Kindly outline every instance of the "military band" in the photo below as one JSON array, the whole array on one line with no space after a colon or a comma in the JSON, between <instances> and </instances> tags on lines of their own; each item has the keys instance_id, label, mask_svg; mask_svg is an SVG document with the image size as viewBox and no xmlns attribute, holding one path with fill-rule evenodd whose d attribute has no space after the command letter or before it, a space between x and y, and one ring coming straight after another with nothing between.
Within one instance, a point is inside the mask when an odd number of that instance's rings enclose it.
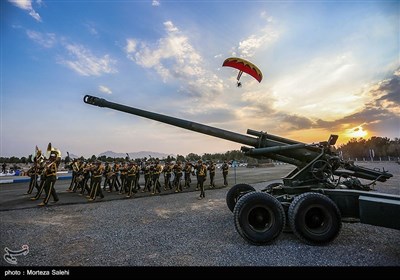
<instances>
[{"instance_id":1,"label":"military band","mask_svg":"<svg viewBox=\"0 0 400 280\"><path fill-rule=\"evenodd\" d=\"M209 189L215 188L215 171L216 167L215 163L211 161L204 163L200 160L195 164L188 162L182 163L179 159L175 162L166 162L162 166L159 159L142 160L117 162L104 164L97 160L93 163L88 162L78 159L74 159L69 167L72 169L72 180L66 192L75 193L79 190L79 195L85 195L86 193L89 202L95 201L97 197L104 198L103 190L108 192L117 191L121 194L125 194L127 198L131 198L139 190L153 194L160 194L162 190L166 191L174 189L175 192L182 192L184 188L190 188L191 176L197 176L197 186L196 190L200 190L199 200L205 198L205 188L204 183L209 173L210 179ZM46 206L52 196L55 203L59 200L54 187L57 179L56 175L58 166L56 159L58 154L52 153L48 161L34 159L34 165L29 169L28 174L31 178L29 186L28 193L32 192L33 188L37 187L37 194L30 200L35 200L39 199L44 189L45 193L45 197L40 206ZM222 171L224 178L224 185L227 185L228 164L225 162L222 166ZM144 173L144 179L145 183L142 190L139 184L140 173ZM160 181L160 175L163 174L163 189ZM104 176L104 185L101 184ZM182 178L184 181L182 185Z\"/></svg>"}]
</instances>

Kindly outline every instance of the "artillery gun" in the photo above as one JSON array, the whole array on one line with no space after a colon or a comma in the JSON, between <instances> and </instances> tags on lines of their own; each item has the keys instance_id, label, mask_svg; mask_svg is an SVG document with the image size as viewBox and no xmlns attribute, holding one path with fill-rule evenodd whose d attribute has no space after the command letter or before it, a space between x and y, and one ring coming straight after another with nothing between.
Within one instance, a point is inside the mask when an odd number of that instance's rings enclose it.
<instances>
[{"instance_id":1,"label":"artillery gun","mask_svg":"<svg viewBox=\"0 0 400 280\"><path fill-rule=\"evenodd\" d=\"M85 103L96 106L109 108L179 127L242 144L241 150L245 155L259 159L268 158L294 165L296 168L283 178L281 183L272 183L259 192L247 184L237 184L228 190L226 198L227 205L234 215L234 222L237 232L247 241L252 244L259 245L270 244L286 229L291 230L301 240L310 245L325 245L332 241L339 235L343 222L350 221L396 229L400 229L400 196L381 193L371 192L370 186L378 182L384 182L393 176L385 170L371 169L358 166L352 162L342 160L335 151L333 147L338 139L338 135L331 135L327 141L318 143L308 144L259 131L248 129L245 135L186 120L151 112L115 103L96 97L87 95L83 98ZM373 181L364 185L358 178Z\"/></svg>"}]
</instances>

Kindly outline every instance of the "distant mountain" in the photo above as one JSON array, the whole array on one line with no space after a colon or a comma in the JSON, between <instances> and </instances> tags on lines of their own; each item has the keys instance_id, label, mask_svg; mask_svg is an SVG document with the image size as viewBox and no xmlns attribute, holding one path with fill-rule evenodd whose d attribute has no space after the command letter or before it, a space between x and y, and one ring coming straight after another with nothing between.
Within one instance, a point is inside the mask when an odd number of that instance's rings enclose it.
<instances>
[{"instance_id":1,"label":"distant mountain","mask_svg":"<svg viewBox=\"0 0 400 280\"><path fill-rule=\"evenodd\" d=\"M142 151L138 152L130 152L128 153L130 158L132 159L141 158L145 158L143 157L150 158L148 157L163 159L161 158L166 158L168 155L173 156L175 157L176 155L149 151ZM107 151L98 155L98 157L104 156L114 158L124 158L126 157L126 153L116 153L112 151Z\"/></svg>"},{"instance_id":2,"label":"distant mountain","mask_svg":"<svg viewBox=\"0 0 400 280\"><path fill-rule=\"evenodd\" d=\"M70 152L69 157L72 159L79 158L81 157L74 154L71 154Z\"/></svg>"}]
</instances>

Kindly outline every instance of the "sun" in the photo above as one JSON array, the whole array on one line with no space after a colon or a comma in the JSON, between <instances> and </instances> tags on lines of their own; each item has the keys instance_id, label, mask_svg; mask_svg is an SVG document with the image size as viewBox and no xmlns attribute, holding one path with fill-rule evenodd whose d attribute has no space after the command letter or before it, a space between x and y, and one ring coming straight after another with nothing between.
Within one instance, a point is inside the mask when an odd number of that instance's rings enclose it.
<instances>
[{"instance_id":1,"label":"sun","mask_svg":"<svg viewBox=\"0 0 400 280\"><path fill-rule=\"evenodd\" d=\"M346 129L345 135L350 138L362 138L368 135L368 132L364 130L362 130L364 129L360 126L349 129Z\"/></svg>"}]
</instances>

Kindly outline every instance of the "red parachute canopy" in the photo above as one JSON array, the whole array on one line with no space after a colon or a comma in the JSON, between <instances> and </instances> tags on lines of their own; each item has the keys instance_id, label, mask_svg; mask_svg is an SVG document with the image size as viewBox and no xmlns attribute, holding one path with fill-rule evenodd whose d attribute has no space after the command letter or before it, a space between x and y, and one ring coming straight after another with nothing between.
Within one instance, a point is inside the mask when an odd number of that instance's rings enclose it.
<instances>
[{"instance_id":1,"label":"red parachute canopy","mask_svg":"<svg viewBox=\"0 0 400 280\"><path fill-rule=\"evenodd\" d=\"M240 78L243 72L244 72L250 75L255 78L260 83L263 77L262 73L257 66L256 66L252 63L244 59L235 57L229 57L231 58L227 58L223 63L222 66L227 66L235 68L239 70L238 77L237 75L237 80L238 82Z\"/></svg>"}]
</instances>

